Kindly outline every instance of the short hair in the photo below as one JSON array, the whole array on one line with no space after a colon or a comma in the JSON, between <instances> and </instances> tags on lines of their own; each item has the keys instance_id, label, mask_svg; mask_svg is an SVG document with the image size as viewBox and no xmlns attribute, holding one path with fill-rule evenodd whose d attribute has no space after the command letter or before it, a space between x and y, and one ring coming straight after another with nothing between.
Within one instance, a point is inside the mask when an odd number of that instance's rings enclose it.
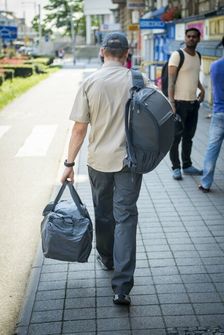
<instances>
[{"instance_id":1,"label":"short hair","mask_svg":"<svg viewBox=\"0 0 224 335\"><path fill-rule=\"evenodd\" d=\"M201 34L200 30L194 27L192 27L185 30L185 34L186 36L189 31L193 31L197 32L198 37L202 36L201 35Z\"/></svg>"},{"instance_id":2,"label":"short hair","mask_svg":"<svg viewBox=\"0 0 224 335\"><path fill-rule=\"evenodd\" d=\"M106 56L111 56L119 58L117 59L122 59L126 54L128 49L114 48L110 48L106 47L105 49L104 47L104 52Z\"/></svg>"}]
</instances>

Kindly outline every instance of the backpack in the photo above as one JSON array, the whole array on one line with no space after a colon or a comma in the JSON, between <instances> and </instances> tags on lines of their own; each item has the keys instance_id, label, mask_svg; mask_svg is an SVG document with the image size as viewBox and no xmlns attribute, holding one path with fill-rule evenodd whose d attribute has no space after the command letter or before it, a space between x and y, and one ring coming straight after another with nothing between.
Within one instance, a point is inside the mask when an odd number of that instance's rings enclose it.
<instances>
[{"instance_id":1,"label":"backpack","mask_svg":"<svg viewBox=\"0 0 224 335\"><path fill-rule=\"evenodd\" d=\"M126 142L127 156L124 162L134 173L147 173L153 170L165 156L169 150L173 142L174 136L174 114L171 106L167 98L157 89L149 87L145 87L143 77L140 71L131 69L132 73L133 86L131 89L131 96L126 103L125 112L125 124Z\"/></svg>"},{"instance_id":2,"label":"backpack","mask_svg":"<svg viewBox=\"0 0 224 335\"><path fill-rule=\"evenodd\" d=\"M163 65L161 75L161 85L163 94L168 97L168 65L169 61L168 61ZM180 57L180 62L177 68L177 75L182 66L184 62L184 53L181 48L176 51L179 53ZM197 51L196 51L200 59L200 63L201 61L201 54Z\"/></svg>"}]
</instances>

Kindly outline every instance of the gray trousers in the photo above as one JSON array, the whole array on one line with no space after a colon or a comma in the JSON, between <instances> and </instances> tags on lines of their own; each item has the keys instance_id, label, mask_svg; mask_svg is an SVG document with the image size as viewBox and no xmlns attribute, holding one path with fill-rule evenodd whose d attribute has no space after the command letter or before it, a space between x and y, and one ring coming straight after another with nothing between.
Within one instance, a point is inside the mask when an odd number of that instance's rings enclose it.
<instances>
[{"instance_id":1,"label":"gray trousers","mask_svg":"<svg viewBox=\"0 0 224 335\"><path fill-rule=\"evenodd\" d=\"M136 260L136 232L138 217L138 213L136 203L138 199L143 175L131 173L129 169L125 168L119 172L110 173L97 171L90 167L88 167L90 181L91 185L95 216L96 244L96 249L101 256L105 265L109 267L114 266L114 271L112 279L112 287L115 293L123 293L128 294L132 288L134 283L134 275Z\"/></svg>"}]
</instances>

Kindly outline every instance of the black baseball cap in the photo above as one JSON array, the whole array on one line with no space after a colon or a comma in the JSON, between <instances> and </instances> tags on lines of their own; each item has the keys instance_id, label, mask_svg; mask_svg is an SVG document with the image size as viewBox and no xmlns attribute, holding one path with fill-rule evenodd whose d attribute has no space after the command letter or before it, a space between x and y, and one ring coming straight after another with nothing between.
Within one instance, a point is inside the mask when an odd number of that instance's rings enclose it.
<instances>
[{"instance_id":1,"label":"black baseball cap","mask_svg":"<svg viewBox=\"0 0 224 335\"><path fill-rule=\"evenodd\" d=\"M126 37L123 33L115 32L114 33L110 33L105 36L102 43L102 47L106 48L121 49L127 49L129 48L128 41Z\"/></svg>"}]
</instances>

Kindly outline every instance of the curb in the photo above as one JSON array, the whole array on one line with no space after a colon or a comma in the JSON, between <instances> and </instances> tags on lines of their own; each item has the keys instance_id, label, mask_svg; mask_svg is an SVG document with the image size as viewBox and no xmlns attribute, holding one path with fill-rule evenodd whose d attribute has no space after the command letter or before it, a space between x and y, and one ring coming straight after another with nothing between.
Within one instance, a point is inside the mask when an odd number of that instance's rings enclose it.
<instances>
[{"instance_id":1,"label":"curb","mask_svg":"<svg viewBox=\"0 0 224 335\"><path fill-rule=\"evenodd\" d=\"M39 243L36 254L34 262L32 266L30 275L29 277L27 286L24 299L16 326L16 331L15 329L14 335L27 335L34 303L36 295L37 288L39 283L40 276L43 263L43 256L42 252L41 243Z\"/></svg>"}]
</instances>

